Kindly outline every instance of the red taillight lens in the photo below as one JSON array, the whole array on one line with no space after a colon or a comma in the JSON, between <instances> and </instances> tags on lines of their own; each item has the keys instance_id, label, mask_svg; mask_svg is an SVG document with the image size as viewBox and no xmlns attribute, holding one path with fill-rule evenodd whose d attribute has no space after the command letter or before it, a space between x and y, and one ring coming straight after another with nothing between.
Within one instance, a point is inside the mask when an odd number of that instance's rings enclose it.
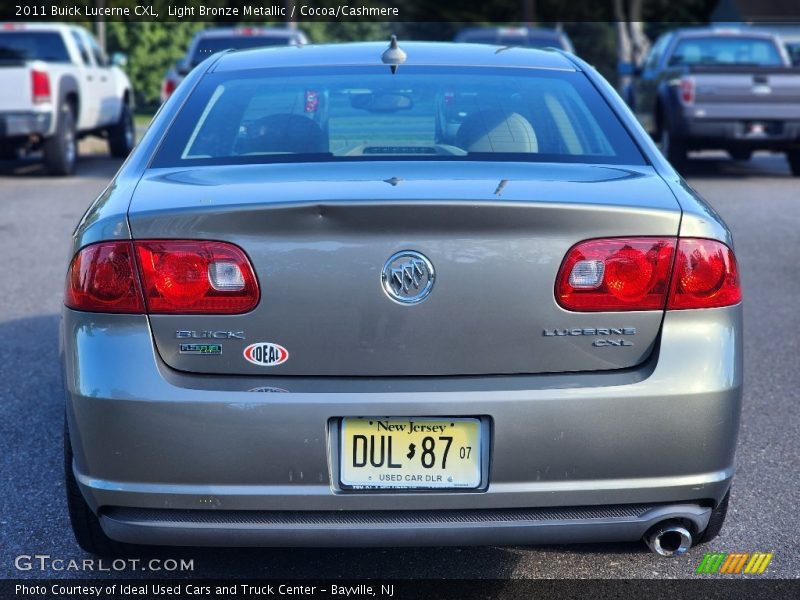
<instances>
[{"instance_id":1,"label":"red taillight lens","mask_svg":"<svg viewBox=\"0 0 800 600\"><path fill-rule=\"evenodd\" d=\"M199 313L222 314L235 314L249 311L257 305L259 298L258 284L249 261L243 251L235 246L220 242L163 240L165 241L139 241L135 242L147 309L151 313L195 314Z\"/></svg>"},{"instance_id":2,"label":"red taillight lens","mask_svg":"<svg viewBox=\"0 0 800 600\"><path fill-rule=\"evenodd\" d=\"M68 273L64 305L74 309L92 312L186 314L236 314L249 311L257 305L259 300L259 288L251 265L243 251L235 246L221 242L164 240L160 241L135 241L105 242L85 247L74 257Z\"/></svg>"},{"instance_id":3,"label":"red taillight lens","mask_svg":"<svg viewBox=\"0 0 800 600\"><path fill-rule=\"evenodd\" d=\"M667 309L713 308L732 305L741 301L741 291L736 261L732 250L722 243L717 241L704 239L679 239L675 268Z\"/></svg>"},{"instance_id":4,"label":"red taillight lens","mask_svg":"<svg viewBox=\"0 0 800 600\"><path fill-rule=\"evenodd\" d=\"M574 246L568 253L562 265L556 284L556 296L559 304L566 309L576 311L602 311L657 310L665 307L675 242L672 238L644 238L618 238L586 241Z\"/></svg>"},{"instance_id":5,"label":"red taillight lens","mask_svg":"<svg viewBox=\"0 0 800 600\"><path fill-rule=\"evenodd\" d=\"M51 93L49 77L48 73L34 69L31 72L32 98L35 104L47 103L51 101Z\"/></svg>"},{"instance_id":6,"label":"red taillight lens","mask_svg":"<svg viewBox=\"0 0 800 600\"><path fill-rule=\"evenodd\" d=\"M305 90L305 113L313 113L317 111L319 104L319 93L314 90Z\"/></svg>"},{"instance_id":7,"label":"red taillight lens","mask_svg":"<svg viewBox=\"0 0 800 600\"><path fill-rule=\"evenodd\" d=\"M584 312L709 308L733 305L742 300L735 257L729 247L718 241L692 238L643 238L616 238L593 240L579 243L570 250L563 262L556 281L556 298L560 306L568 310Z\"/></svg>"},{"instance_id":8,"label":"red taillight lens","mask_svg":"<svg viewBox=\"0 0 800 600\"><path fill-rule=\"evenodd\" d=\"M680 80L680 89L681 99L683 103L688 104L693 104L695 97L695 80L691 77L685 77Z\"/></svg>"},{"instance_id":9,"label":"red taillight lens","mask_svg":"<svg viewBox=\"0 0 800 600\"><path fill-rule=\"evenodd\" d=\"M66 284L65 305L76 310L96 312L125 313L144 313L144 304L138 280L135 274L132 242L107 242L93 245L82 249L74 258L70 266Z\"/></svg>"},{"instance_id":10,"label":"red taillight lens","mask_svg":"<svg viewBox=\"0 0 800 600\"><path fill-rule=\"evenodd\" d=\"M175 90L177 86L175 81L168 78L163 81L162 88L162 101L167 100Z\"/></svg>"}]
</instances>

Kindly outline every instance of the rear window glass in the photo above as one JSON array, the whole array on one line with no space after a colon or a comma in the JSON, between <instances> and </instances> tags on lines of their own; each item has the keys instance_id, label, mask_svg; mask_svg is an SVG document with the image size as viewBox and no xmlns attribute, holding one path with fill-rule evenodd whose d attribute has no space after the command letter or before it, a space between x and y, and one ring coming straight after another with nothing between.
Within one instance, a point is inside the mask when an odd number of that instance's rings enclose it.
<instances>
[{"instance_id":1,"label":"rear window glass","mask_svg":"<svg viewBox=\"0 0 800 600\"><path fill-rule=\"evenodd\" d=\"M732 65L775 66L783 65L782 59L776 46L772 41L759 38L727 37L709 37L707 38L690 38L680 41L673 52L669 62L670 66L676 66L709 65L713 66Z\"/></svg>"},{"instance_id":2,"label":"rear window glass","mask_svg":"<svg viewBox=\"0 0 800 600\"><path fill-rule=\"evenodd\" d=\"M192 94L166 136L152 166L318 161L391 160L489 160L645 164L642 155L601 96L582 73L530 69L450 68L403 66L393 76L388 67L277 69L207 74Z\"/></svg>"},{"instance_id":3,"label":"rear window glass","mask_svg":"<svg viewBox=\"0 0 800 600\"><path fill-rule=\"evenodd\" d=\"M6 32L0 34L0 62L37 60L56 63L69 63L70 59L67 49L60 34L47 32Z\"/></svg>"},{"instance_id":4,"label":"rear window glass","mask_svg":"<svg viewBox=\"0 0 800 600\"><path fill-rule=\"evenodd\" d=\"M235 50L271 46L284 45L289 45L291 41L290 37L269 36L237 35L228 37L211 37L201 38L195 48L191 61L192 66L196 66L207 58L218 52L230 49Z\"/></svg>"}]
</instances>

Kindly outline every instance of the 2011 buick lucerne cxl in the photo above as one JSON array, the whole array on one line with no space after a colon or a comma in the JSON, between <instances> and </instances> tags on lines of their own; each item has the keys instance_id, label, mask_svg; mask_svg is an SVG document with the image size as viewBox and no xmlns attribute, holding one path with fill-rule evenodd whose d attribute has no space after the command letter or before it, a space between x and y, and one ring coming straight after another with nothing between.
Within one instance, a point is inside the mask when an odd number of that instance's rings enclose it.
<instances>
[{"instance_id":1,"label":"2011 buick lucerne cxl","mask_svg":"<svg viewBox=\"0 0 800 600\"><path fill-rule=\"evenodd\" d=\"M67 401L65 459L70 515L79 544L91 553L113 554L133 544L275 546L526 544L645 539L659 554L678 554L717 535L724 520L733 473L742 384L742 304L731 234L718 216L673 170L611 87L590 66L564 52L472 45L392 42L230 51L199 66L161 109L141 142L77 227L66 287L61 333Z\"/></svg>"}]
</instances>

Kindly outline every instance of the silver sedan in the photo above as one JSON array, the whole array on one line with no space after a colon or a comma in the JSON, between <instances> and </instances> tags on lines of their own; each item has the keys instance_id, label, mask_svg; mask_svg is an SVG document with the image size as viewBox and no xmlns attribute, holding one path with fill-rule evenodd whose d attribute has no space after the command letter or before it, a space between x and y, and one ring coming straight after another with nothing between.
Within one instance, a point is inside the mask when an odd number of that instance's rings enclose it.
<instances>
[{"instance_id":1,"label":"silver sedan","mask_svg":"<svg viewBox=\"0 0 800 600\"><path fill-rule=\"evenodd\" d=\"M115 554L128 544L282 546L513 544L645 539L659 554L674 555L717 535L725 518L739 424L742 378L742 303L731 235L723 222L668 164L614 91L593 69L567 52L472 45L392 42L260 49L220 53L192 72L156 117L142 141L75 230L61 329L67 405L66 479L72 524L81 547L96 554Z\"/></svg>"}]
</instances>

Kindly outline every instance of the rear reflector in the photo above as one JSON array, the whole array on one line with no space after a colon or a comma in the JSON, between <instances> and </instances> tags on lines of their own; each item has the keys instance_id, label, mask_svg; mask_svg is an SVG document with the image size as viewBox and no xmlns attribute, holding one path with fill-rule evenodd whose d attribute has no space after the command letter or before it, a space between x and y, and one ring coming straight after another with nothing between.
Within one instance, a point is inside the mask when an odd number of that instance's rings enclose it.
<instances>
[{"instance_id":1,"label":"rear reflector","mask_svg":"<svg viewBox=\"0 0 800 600\"><path fill-rule=\"evenodd\" d=\"M34 104L50 103L51 99L51 93L49 77L48 73L40 70L33 69L31 72L32 98Z\"/></svg>"},{"instance_id":2,"label":"rear reflector","mask_svg":"<svg viewBox=\"0 0 800 600\"><path fill-rule=\"evenodd\" d=\"M239 314L253 309L259 302L259 287L250 263L242 250L230 244L219 242L171 240L110 242L89 246L81 250L73 260L67 280L65 304L72 309L96 312L152 313L163 314ZM134 264L138 263L138 276Z\"/></svg>"},{"instance_id":3,"label":"rear reflector","mask_svg":"<svg viewBox=\"0 0 800 600\"><path fill-rule=\"evenodd\" d=\"M567 310L585 312L711 308L736 304L742 299L736 263L732 250L720 242L706 239L641 237L591 240L577 244L568 252L557 277L555 293L558 304Z\"/></svg>"}]
</instances>

